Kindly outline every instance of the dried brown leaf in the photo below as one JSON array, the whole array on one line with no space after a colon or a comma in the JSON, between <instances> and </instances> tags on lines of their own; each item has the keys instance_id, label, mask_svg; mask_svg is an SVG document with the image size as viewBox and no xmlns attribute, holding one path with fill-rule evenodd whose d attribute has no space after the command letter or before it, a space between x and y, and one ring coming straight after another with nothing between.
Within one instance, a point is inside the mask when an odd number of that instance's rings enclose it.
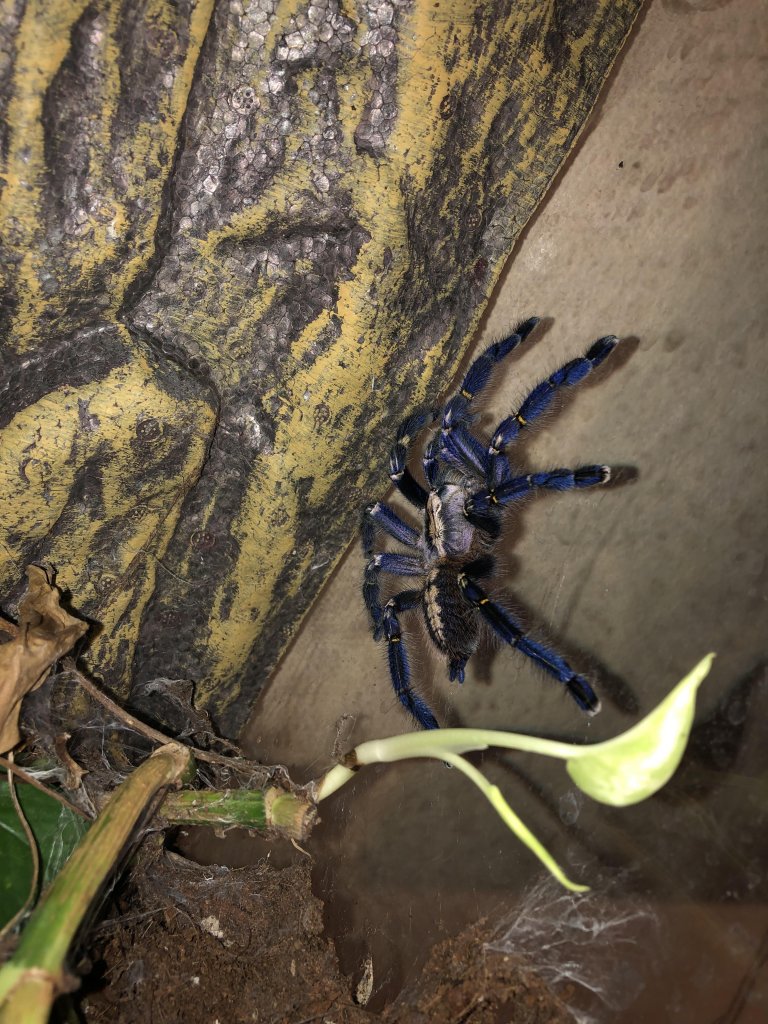
<instances>
[{"instance_id":1,"label":"dried brown leaf","mask_svg":"<svg viewBox=\"0 0 768 1024\"><path fill-rule=\"evenodd\" d=\"M61 607L59 591L49 583L48 577L42 568L33 565L27 567L28 585L27 593L19 606L19 626L17 635L10 641L0 645L0 753L4 753L14 747L20 740L18 721L21 703L26 694L35 689L44 681L52 665L71 649L76 642L88 629L88 623L73 617Z\"/></svg>"},{"instance_id":2,"label":"dried brown leaf","mask_svg":"<svg viewBox=\"0 0 768 1024\"><path fill-rule=\"evenodd\" d=\"M81 767L70 754L67 747L67 742L71 737L69 733L64 732L54 739L54 748L57 756L65 770L65 776L62 781L65 788L72 791L76 790L81 786L83 777L88 773L88 769Z\"/></svg>"}]
</instances>

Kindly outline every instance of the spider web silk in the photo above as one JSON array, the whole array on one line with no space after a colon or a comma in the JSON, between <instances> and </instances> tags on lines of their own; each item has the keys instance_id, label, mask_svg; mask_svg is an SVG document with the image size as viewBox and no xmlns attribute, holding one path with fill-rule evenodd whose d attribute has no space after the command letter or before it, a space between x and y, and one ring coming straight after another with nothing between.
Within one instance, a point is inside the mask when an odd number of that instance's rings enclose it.
<instances>
[{"instance_id":1,"label":"spider web silk","mask_svg":"<svg viewBox=\"0 0 768 1024\"><path fill-rule=\"evenodd\" d=\"M525 959L536 973L558 992L579 1024L606 1024L615 1020L616 1013L629 1007L641 993L646 984L650 949L657 948L659 923L652 909L640 901L630 902L631 897L623 897L621 902L597 890L579 894L564 891L551 877L545 876L522 894L519 905L499 926L497 935L485 948ZM573 997L573 984L581 990Z\"/></svg>"}]
</instances>

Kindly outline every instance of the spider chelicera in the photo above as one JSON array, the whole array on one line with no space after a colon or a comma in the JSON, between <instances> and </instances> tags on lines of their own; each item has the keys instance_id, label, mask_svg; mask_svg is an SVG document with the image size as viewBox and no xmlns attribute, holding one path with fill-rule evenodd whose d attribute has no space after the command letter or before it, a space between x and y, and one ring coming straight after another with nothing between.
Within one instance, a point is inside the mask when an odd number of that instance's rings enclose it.
<instances>
[{"instance_id":1,"label":"spider chelicera","mask_svg":"<svg viewBox=\"0 0 768 1024\"><path fill-rule=\"evenodd\" d=\"M593 715L601 707L591 685L555 650L529 636L515 617L488 596L479 581L491 577L495 563L490 553L500 534L505 510L538 489L567 490L602 485L611 478L609 466L593 465L518 476L511 467L505 449L549 407L558 389L575 385L608 356L619 340L613 336L601 338L581 357L570 361L533 389L516 413L501 421L489 442L480 440L471 432L473 400L487 384L495 366L528 336L540 320L532 318L519 325L511 336L488 347L471 365L457 393L443 406L440 428L426 446L422 462L428 489L421 485L407 467L408 449L416 435L441 414L422 410L403 421L390 454L390 480L422 516L421 530L413 528L382 501L366 508L363 519L363 545L366 561L362 591L373 625L374 638L386 641L392 685L400 702L424 729L438 728L438 723L428 704L412 688L410 670L399 619L401 613L421 607L431 640L447 660L450 680L464 681L466 663L477 647L482 623L561 682L582 710ZM402 590L382 603L380 583L381 573L418 579L418 588ZM408 548L409 553L373 550L379 530Z\"/></svg>"}]
</instances>

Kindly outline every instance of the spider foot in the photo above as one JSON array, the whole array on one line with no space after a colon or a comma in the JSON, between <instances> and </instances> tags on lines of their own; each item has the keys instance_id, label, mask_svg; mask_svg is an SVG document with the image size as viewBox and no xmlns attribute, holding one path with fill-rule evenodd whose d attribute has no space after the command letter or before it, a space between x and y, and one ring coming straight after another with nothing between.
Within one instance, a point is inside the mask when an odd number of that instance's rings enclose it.
<instances>
[{"instance_id":1,"label":"spider foot","mask_svg":"<svg viewBox=\"0 0 768 1024\"><path fill-rule=\"evenodd\" d=\"M580 708L590 716L596 715L601 709L601 703L599 699L592 688L584 677L577 675L573 675L565 684L566 688Z\"/></svg>"},{"instance_id":2,"label":"spider foot","mask_svg":"<svg viewBox=\"0 0 768 1024\"><path fill-rule=\"evenodd\" d=\"M468 659L455 659L449 662L449 675L450 681L456 681L461 684L465 681L465 667Z\"/></svg>"}]
</instances>

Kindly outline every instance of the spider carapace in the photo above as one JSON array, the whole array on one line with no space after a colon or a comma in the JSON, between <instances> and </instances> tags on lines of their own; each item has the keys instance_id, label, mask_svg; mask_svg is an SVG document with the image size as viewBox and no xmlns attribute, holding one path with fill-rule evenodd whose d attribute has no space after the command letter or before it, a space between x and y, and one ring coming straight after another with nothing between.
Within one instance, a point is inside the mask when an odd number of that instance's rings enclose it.
<instances>
[{"instance_id":1,"label":"spider carapace","mask_svg":"<svg viewBox=\"0 0 768 1024\"><path fill-rule=\"evenodd\" d=\"M400 618L401 614L421 607L431 640L447 660L450 679L463 682L466 663L475 651L483 624L559 681L585 713L595 714L601 706L591 686L553 648L530 637L516 618L487 594L481 582L494 576L493 548L500 536L505 511L539 488L562 491L602 485L610 479L610 468L601 464L518 476L510 464L506 449L547 410L558 390L575 385L608 356L619 340L613 336L601 338L581 357L570 361L534 388L516 412L502 421L489 440L482 441L472 431L472 401L486 387L495 366L525 340L539 321L534 317L519 325L509 337L488 347L471 365L459 389L438 412L419 411L403 421L390 454L390 480L420 515L420 529L413 528L382 501L366 508L363 519L363 546L366 559L363 590L375 637L387 644L389 669L395 693L406 710L427 730L439 725L426 701L414 691ZM422 465L427 488L407 468L409 446L422 429L440 419L440 425L423 452ZM415 586L384 600L381 592L381 574L413 578ZM407 548L408 552L374 551L380 530Z\"/></svg>"}]
</instances>

